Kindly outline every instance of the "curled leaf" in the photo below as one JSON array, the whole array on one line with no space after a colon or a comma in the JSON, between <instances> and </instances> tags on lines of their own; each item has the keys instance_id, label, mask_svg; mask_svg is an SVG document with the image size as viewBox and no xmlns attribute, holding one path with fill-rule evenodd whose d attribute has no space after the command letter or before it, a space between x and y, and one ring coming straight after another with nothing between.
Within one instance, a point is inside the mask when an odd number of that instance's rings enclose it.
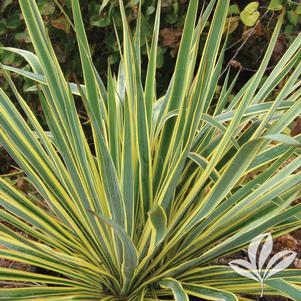
<instances>
[{"instance_id":1,"label":"curled leaf","mask_svg":"<svg viewBox=\"0 0 301 301\"><path fill-rule=\"evenodd\" d=\"M176 301L189 301L189 297L188 296L184 290L180 282L172 278L166 278L160 282L160 286L163 288L168 288L171 290L172 290L175 300Z\"/></svg>"},{"instance_id":2,"label":"curled leaf","mask_svg":"<svg viewBox=\"0 0 301 301\"><path fill-rule=\"evenodd\" d=\"M163 241L167 232L167 219L166 214L161 206L156 206L149 212L149 216L151 224L153 229L154 237L154 247L156 247L159 243Z\"/></svg>"}]
</instances>

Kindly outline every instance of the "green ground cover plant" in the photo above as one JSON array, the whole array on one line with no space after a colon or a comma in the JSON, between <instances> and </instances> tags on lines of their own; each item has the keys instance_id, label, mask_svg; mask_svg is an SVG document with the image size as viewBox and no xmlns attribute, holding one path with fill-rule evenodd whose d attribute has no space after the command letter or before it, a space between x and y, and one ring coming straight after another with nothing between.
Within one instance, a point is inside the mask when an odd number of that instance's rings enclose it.
<instances>
[{"instance_id":1,"label":"green ground cover plant","mask_svg":"<svg viewBox=\"0 0 301 301\"><path fill-rule=\"evenodd\" d=\"M301 227L301 204L294 201L300 196L301 178L300 134L293 138L286 135L293 121L301 112L301 33L295 39L267 77L265 72L272 55L283 20L283 14L280 15L269 45L258 70L234 97L230 97L239 73L233 82L229 80L229 69L222 84L220 80L227 41L227 18L230 1L212 1L198 13L198 1L191 0L188 7L183 33L172 78L163 96L158 96L156 72L161 2L157 2L156 15L151 42L148 46L148 61L145 77L141 75L141 8L139 9L136 28L133 33L128 26L123 0L119 1L123 32L123 43L117 39L121 58L117 75L108 69L106 86L94 66L81 14L79 0L71 0L72 17L65 17L76 34L80 57L73 58L82 66L83 82L68 83L65 78L43 22L38 6L34 0L18 0L35 52L7 47L1 49L20 56L31 66L30 72L1 63L1 69L18 103L18 109L4 91L0 88L0 144L4 146L39 194L43 205L16 187L5 177L0 178L0 218L7 223L0 224L0 258L24 263L39 268L35 273L9 268L0 268L0 281L11 283L24 283L24 287L1 288L0 300L168 300L185 301L193 298L209 300L252 300L250 296L261 295L261 283L240 276L227 265L221 265L218 260L245 248L251 240L263 233L270 232L276 237ZM298 269L288 269L266 280L264 294L301 299L301 275ZM36 82L33 92L38 94L48 128L43 128L11 78L11 73L17 73ZM84 104L93 140L89 140L75 105L80 101ZM204 44L200 42L202 33L209 20L211 25ZM285 79L284 85L275 94L275 88Z\"/></svg>"}]
</instances>

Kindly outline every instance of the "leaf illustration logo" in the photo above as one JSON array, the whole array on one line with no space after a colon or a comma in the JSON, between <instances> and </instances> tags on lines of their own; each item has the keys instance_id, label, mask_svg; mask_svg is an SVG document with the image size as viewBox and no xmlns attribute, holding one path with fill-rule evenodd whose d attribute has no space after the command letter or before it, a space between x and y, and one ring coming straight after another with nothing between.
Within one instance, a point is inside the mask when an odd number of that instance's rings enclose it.
<instances>
[{"instance_id":1,"label":"leaf illustration logo","mask_svg":"<svg viewBox=\"0 0 301 301\"><path fill-rule=\"evenodd\" d=\"M248 253L249 261L241 259L234 260L229 263L232 269L240 275L254 280L261 284L261 297L263 296L264 288L264 281L279 272L285 269L293 262L296 257L297 253L292 251L285 250L277 253L267 262L273 248L273 242L272 237L270 233L266 233L260 235L253 239L249 245L248 249ZM259 248L263 241L262 247L259 253Z\"/></svg>"}]
</instances>

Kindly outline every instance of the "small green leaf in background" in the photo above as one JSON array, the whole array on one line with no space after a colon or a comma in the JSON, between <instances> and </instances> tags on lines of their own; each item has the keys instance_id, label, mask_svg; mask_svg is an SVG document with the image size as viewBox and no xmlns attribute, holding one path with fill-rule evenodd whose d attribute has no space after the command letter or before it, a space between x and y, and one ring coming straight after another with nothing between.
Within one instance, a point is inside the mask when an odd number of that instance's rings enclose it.
<instances>
[{"instance_id":1,"label":"small green leaf in background","mask_svg":"<svg viewBox=\"0 0 301 301\"><path fill-rule=\"evenodd\" d=\"M20 18L20 14L18 13L16 13L10 16L6 19L6 26L8 29L12 29L12 30L16 29L22 24Z\"/></svg>"},{"instance_id":2,"label":"small green leaf in background","mask_svg":"<svg viewBox=\"0 0 301 301\"><path fill-rule=\"evenodd\" d=\"M255 25L260 15L259 11L258 10L259 2L255 1L248 4L240 14L241 19L243 23L247 26L251 27Z\"/></svg>"},{"instance_id":3,"label":"small green leaf in background","mask_svg":"<svg viewBox=\"0 0 301 301\"><path fill-rule=\"evenodd\" d=\"M90 23L92 26L99 27L104 27L108 26L111 22L110 18L109 17L107 18L100 17L99 15L95 15L90 18Z\"/></svg>"},{"instance_id":4,"label":"small green leaf in background","mask_svg":"<svg viewBox=\"0 0 301 301\"><path fill-rule=\"evenodd\" d=\"M15 34L15 39L20 43L29 43L31 42L30 37L27 31L23 31L25 32L19 32Z\"/></svg>"},{"instance_id":5,"label":"small green leaf in background","mask_svg":"<svg viewBox=\"0 0 301 301\"><path fill-rule=\"evenodd\" d=\"M301 13L301 3L299 4L298 5L295 11L296 13L296 14L300 15Z\"/></svg>"},{"instance_id":6,"label":"small green leaf in background","mask_svg":"<svg viewBox=\"0 0 301 301\"><path fill-rule=\"evenodd\" d=\"M47 0L43 0L38 2L39 9L42 15L44 15L44 16L53 14L55 10L55 6L54 2L50 2Z\"/></svg>"},{"instance_id":7,"label":"small green leaf in background","mask_svg":"<svg viewBox=\"0 0 301 301\"><path fill-rule=\"evenodd\" d=\"M15 58L16 57L14 53L5 51L1 53L1 61L3 64L10 65L14 64Z\"/></svg>"},{"instance_id":8,"label":"small green leaf in background","mask_svg":"<svg viewBox=\"0 0 301 301\"><path fill-rule=\"evenodd\" d=\"M228 15L238 15L240 14L240 10L238 5L236 4L232 4L234 5L230 5L228 11Z\"/></svg>"},{"instance_id":9,"label":"small green leaf in background","mask_svg":"<svg viewBox=\"0 0 301 301\"><path fill-rule=\"evenodd\" d=\"M236 30L236 29L239 25L240 17L236 16L232 17L228 17L226 20L224 31L224 32L228 32L230 34Z\"/></svg>"},{"instance_id":10,"label":"small green leaf in background","mask_svg":"<svg viewBox=\"0 0 301 301\"><path fill-rule=\"evenodd\" d=\"M171 9L169 14L166 17L166 22L170 24L175 24L178 20L179 18L178 14L179 10L179 6L178 2L176 2L171 5L170 6Z\"/></svg>"},{"instance_id":11,"label":"small green leaf in background","mask_svg":"<svg viewBox=\"0 0 301 301\"><path fill-rule=\"evenodd\" d=\"M111 17L112 11L112 7L111 5L108 9L108 11L104 12L104 10L110 2L104 1L103 2L101 6L95 2L93 2L89 3L90 23L92 26L99 27L101 28L106 27L111 24Z\"/></svg>"},{"instance_id":12,"label":"small green leaf in background","mask_svg":"<svg viewBox=\"0 0 301 301\"><path fill-rule=\"evenodd\" d=\"M271 0L270 5L269 3L268 9L271 10L277 11L278 10L282 10L283 6L281 3L283 1L279 0Z\"/></svg>"},{"instance_id":13,"label":"small green leaf in background","mask_svg":"<svg viewBox=\"0 0 301 301\"><path fill-rule=\"evenodd\" d=\"M4 12L7 7L14 2L12 1L14 0L7 0L3 1L3 2L1 6L1 10L0 11L3 12Z\"/></svg>"},{"instance_id":14,"label":"small green leaf in background","mask_svg":"<svg viewBox=\"0 0 301 301\"><path fill-rule=\"evenodd\" d=\"M0 20L0 36L5 34L6 32L6 25L4 20Z\"/></svg>"},{"instance_id":15,"label":"small green leaf in background","mask_svg":"<svg viewBox=\"0 0 301 301\"><path fill-rule=\"evenodd\" d=\"M293 25L289 24L287 26L286 24L284 31L286 34L290 34L294 32L294 28L295 28Z\"/></svg>"},{"instance_id":16,"label":"small green leaf in background","mask_svg":"<svg viewBox=\"0 0 301 301\"><path fill-rule=\"evenodd\" d=\"M295 11L291 10L287 12L287 16L289 21L291 24L296 26L298 22L299 16Z\"/></svg>"}]
</instances>

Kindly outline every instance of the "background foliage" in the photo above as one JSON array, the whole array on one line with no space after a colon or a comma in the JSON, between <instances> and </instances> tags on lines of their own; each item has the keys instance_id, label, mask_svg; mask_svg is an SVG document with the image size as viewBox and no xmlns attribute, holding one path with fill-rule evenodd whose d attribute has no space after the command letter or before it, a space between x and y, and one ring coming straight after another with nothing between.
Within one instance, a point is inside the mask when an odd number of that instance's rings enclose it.
<instances>
[{"instance_id":1,"label":"background foliage","mask_svg":"<svg viewBox=\"0 0 301 301\"><path fill-rule=\"evenodd\" d=\"M285 23L274 52L274 59L276 63L301 27L301 4L299 0L291 1L271 0L256 1L245 0L231 2L228 21L231 34L229 48L226 54L226 59L235 67L243 67L245 81L249 78L258 67L275 24L276 18L280 11L285 11ZM90 44L92 48L94 62L101 74L105 74L107 70L108 58L111 65L119 62L119 54L114 27L114 23L117 31L121 32L121 20L117 0L92 0L81 2L83 16ZM160 46L158 52L158 78L159 90L166 86L172 72L178 47L188 2L187 0L162 0L162 13L160 37ZM38 4L47 27L57 55L68 80L80 77L80 66L76 60L72 59L77 56L78 51L75 38L75 34L54 1L38 0ZM0 4L0 45L15 47L32 50L31 42L28 34L25 29L25 24L21 15L17 0L2 0ZM141 42L143 61L146 61L147 52L146 41L150 43L155 12L156 0L143 0L142 37L146 37ZM136 19L139 0L127 0L126 10L128 21L133 24ZM1 55L1 61L5 64L10 64L20 68L22 60L19 56L4 51ZM59 0L66 11L70 16L71 8L70 0ZM23 83L25 89L33 84L28 80ZM1 87L8 84L0 80ZM202 0L205 5L209 2Z\"/></svg>"}]
</instances>

